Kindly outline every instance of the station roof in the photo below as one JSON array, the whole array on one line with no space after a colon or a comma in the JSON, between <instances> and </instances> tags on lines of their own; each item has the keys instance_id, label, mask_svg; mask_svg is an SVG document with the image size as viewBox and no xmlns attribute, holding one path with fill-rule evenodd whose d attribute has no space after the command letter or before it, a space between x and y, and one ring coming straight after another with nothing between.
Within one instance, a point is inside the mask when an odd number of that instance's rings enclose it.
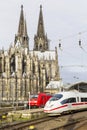
<instances>
[{"instance_id":1,"label":"station roof","mask_svg":"<svg viewBox=\"0 0 87 130\"><path fill-rule=\"evenodd\" d=\"M48 85L47 84L46 89L57 89L63 86L63 82L60 80L58 81L50 81Z\"/></svg>"},{"instance_id":2,"label":"station roof","mask_svg":"<svg viewBox=\"0 0 87 130\"><path fill-rule=\"evenodd\" d=\"M80 92L87 92L87 82L78 82L76 83L71 85L65 88L65 89L72 90L74 89L79 91Z\"/></svg>"}]
</instances>

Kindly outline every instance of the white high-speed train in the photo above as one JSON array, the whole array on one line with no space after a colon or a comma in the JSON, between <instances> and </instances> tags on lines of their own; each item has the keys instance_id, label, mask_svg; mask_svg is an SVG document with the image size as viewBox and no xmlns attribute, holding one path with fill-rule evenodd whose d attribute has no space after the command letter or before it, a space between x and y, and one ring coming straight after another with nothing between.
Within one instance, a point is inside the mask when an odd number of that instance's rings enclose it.
<instances>
[{"instance_id":1,"label":"white high-speed train","mask_svg":"<svg viewBox=\"0 0 87 130\"><path fill-rule=\"evenodd\" d=\"M45 105L44 110L44 112L48 114L49 115L57 115L67 112L69 112L82 109L86 109L87 107L87 92L84 91L84 92L81 91L80 93L78 90L74 89L71 89L71 90L63 92L58 93L53 96L53 97L49 99ZM78 86L78 84L76 84L75 83L75 87L76 89L76 85ZM87 84L85 84L85 89L87 86L86 86ZM82 88L81 86L82 90L84 87ZM80 87L80 84L79 85Z\"/></svg>"}]
</instances>

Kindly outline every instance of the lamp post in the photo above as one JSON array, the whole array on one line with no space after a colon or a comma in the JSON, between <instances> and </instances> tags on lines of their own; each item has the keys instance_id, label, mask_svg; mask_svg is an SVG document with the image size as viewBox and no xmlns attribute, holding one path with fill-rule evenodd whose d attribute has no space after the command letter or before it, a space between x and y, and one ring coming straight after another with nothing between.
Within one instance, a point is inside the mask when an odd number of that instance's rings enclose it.
<instances>
[{"instance_id":1,"label":"lamp post","mask_svg":"<svg viewBox=\"0 0 87 130\"><path fill-rule=\"evenodd\" d=\"M4 91L4 90L3 86L4 88L3 80L4 76L3 78L3 74L2 72L1 79L1 87L0 91L1 89L0 98L0 108L2 105L3 99L4 93L3 95Z\"/></svg>"},{"instance_id":2,"label":"lamp post","mask_svg":"<svg viewBox=\"0 0 87 130\"><path fill-rule=\"evenodd\" d=\"M13 80L14 76L11 76L11 83L12 95L12 105L14 109L14 87Z\"/></svg>"},{"instance_id":3,"label":"lamp post","mask_svg":"<svg viewBox=\"0 0 87 130\"><path fill-rule=\"evenodd\" d=\"M36 93L38 93L38 77L36 77Z\"/></svg>"},{"instance_id":4,"label":"lamp post","mask_svg":"<svg viewBox=\"0 0 87 130\"><path fill-rule=\"evenodd\" d=\"M59 92L63 91L62 90L62 79L60 77L59 82Z\"/></svg>"},{"instance_id":5,"label":"lamp post","mask_svg":"<svg viewBox=\"0 0 87 130\"><path fill-rule=\"evenodd\" d=\"M4 90L3 86L4 88L3 83L3 73L2 75L2 93L1 98L2 96L1 103L3 100L3 95Z\"/></svg>"},{"instance_id":6,"label":"lamp post","mask_svg":"<svg viewBox=\"0 0 87 130\"><path fill-rule=\"evenodd\" d=\"M30 110L30 91L28 92L29 96L29 112Z\"/></svg>"},{"instance_id":7,"label":"lamp post","mask_svg":"<svg viewBox=\"0 0 87 130\"><path fill-rule=\"evenodd\" d=\"M27 87L27 80L26 82L27 78L27 77L26 73L24 77L25 83L25 93L24 97L25 95L25 99L26 101L26 97Z\"/></svg>"},{"instance_id":8,"label":"lamp post","mask_svg":"<svg viewBox=\"0 0 87 130\"><path fill-rule=\"evenodd\" d=\"M1 86L0 91L0 107L1 109L2 101L2 88ZM1 82L0 82L2 87L2 78L1 76Z\"/></svg>"},{"instance_id":9,"label":"lamp post","mask_svg":"<svg viewBox=\"0 0 87 130\"><path fill-rule=\"evenodd\" d=\"M24 100L26 100L27 94L26 95L27 91L27 76L25 72L23 74L23 81L24 93Z\"/></svg>"},{"instance_id":10,"label":"lamp post","mask_svg":"<svg viewBox=\"0 0 87 130\"><path fill-rule=\"evenodd\" d=\"M16 71L15 77L16 89L15 93L16 91L15 95L16 93L15 98L16 102L16 106L18 106L18 94L17 90L18 92L17 80L17 73Z\"/></svg>"}]
</instances>

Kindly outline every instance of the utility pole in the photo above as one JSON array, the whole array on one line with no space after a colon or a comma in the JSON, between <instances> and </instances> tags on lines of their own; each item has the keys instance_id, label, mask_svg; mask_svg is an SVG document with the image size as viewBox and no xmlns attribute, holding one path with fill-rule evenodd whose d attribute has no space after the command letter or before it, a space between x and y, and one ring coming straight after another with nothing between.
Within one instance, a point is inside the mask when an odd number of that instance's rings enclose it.
<instances>
[{"instance_id":1,"label":"utility pole","mask_svg":"<svg viewBox=\"0 0 87 130\"><path fill-rule=\"evenodd\" d=\"M30 110L30 91L28 92L29 96L29 100L28 98L29 102L29 112Z\"/></svg>"},{"instance_id":2,"label":"utility pole","mask_svg":"<svg viewBox=\"0 0 87 130\"><path fill-rule=\"evenodd\" d=\"M18 106L18 94L17 90L18 92L17 80L17 71L15 77L16 89L15 87L16 91L15 96L16 102L16 106Z\"/></svg>"}]
</instances>

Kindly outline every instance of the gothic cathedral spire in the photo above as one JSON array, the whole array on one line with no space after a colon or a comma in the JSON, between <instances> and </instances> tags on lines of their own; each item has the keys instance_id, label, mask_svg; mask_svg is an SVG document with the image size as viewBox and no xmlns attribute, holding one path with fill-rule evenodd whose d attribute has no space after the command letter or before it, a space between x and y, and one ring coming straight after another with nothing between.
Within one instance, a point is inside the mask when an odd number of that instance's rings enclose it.
<instances>
[{"instance_id":1,"label":"gothic cathedral spire","mask_svg":"<svg viewBox=\"0 0 87 130\"><path fill-rule=\"evenodd\" d=\"M20 42L22 47L30 49L29 48L29 46L28 41L29 43L29 38L27 32L26 20L24 18L23 5L21 5L21 9L19 22L18 31L17 35L15 35L15 45L18 40Z\"/></svg>"},{"instance_id":2,"label":"gothic cathedral spire","mask_svg":"<svg viewBox=\"0 0 87 130\"><path fill-rule=\"evenodd\" d=\"M23 5L21 5L21 10L19 22L18 33L20 36L23 35L24 27L24 16L23 9Z\"/></svg>"},{"instance_id":3,"label":"gothic cathedral spire","mask_svg":"<svg viewBox=\"0 0 87 130\"><path fill-rule=\"evenodd\" d=\"M44 26L43 16L42 9L42 5L40 5L40 10L38 24L37 33L34 38L34 49L32 50L39 51L45 51L49 50L48 39L47 40L47 35L45 35Z\"/></svg>"},{"instance_id":4,"label":"gothic cathedral spire","mask_svg":"<svg viewBox=\"0 0 87 130\"><path fill-rule=\"evenodd\" d=\"M46 36L45 35L44 28L43 16L42 11L42 6L40 4L40 11L39 16L38 27L37 32L37 36L42 37Z\"/></svg>"}]
</instances>

